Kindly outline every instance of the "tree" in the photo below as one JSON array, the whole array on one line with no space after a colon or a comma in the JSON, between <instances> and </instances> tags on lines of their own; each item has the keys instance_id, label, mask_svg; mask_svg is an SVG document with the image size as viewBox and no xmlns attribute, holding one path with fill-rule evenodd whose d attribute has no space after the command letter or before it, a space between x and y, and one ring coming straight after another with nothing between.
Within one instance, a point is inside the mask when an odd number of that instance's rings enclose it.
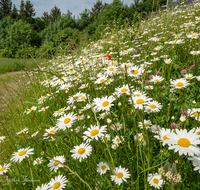
<instances>
[{"instance_id":1,"label":"tree","mask_svg":"<svg viewBox=\"0 0 200 190\"><path fill-rule=\"evenodd\" d=\"M26 2L25 6L26 20L27 22L32 24L34 21L33 17L34 17L36 13L35 14L35 9L32 7L34 6L29 0L27 1Z\"/></svg>"},{"instance_id":2,"label":"tree","mask_svg":"<svg viewBox=\"0 0 200 190\"><path fill-rule=\"evenodd\" d=\"M32 25L34 30L39 33L40 32L45 28L45 23L41 18L37 17L34 19L34 23Z\"/></svg>"},{"instance_id":3,"label":"tree","mask_svg":"<svg viewBox=\"0 0 200 190\"><path fill-rule=\"evenodd\" d=\"M54 22L59 19L61 16L61 12L59 8L55 5L51 10L50 14L50 18L52 23L56 23Z\"/></svg>"},{"instance_id":4,"label":"tree","mask_svg":"<svg viewBox=\"0 0 200 190\"><path fill-rule=\"evenodd\" d=\"M91 15L95 18L97 18L99 14L108 4L106 3L103 4L102 1L98 0L93 6L91 9Z\"/></svg>"},{"instance_id":5,"label":"tree","mask_svg":"<svg viewBox=\"0 0 200 190\"><path fill-rule=\"evenodd\" d=\"M14 3L13 8L11 14L11 18L16 19L17 19L19 15L18 16L18 11Z\"/></svg>"},{"instance_id":6,"label":"tree","mask_svg":"<svg viewBox=\"0 0 200 190\"><path fill-rule=\"evenodd\" d=\"M48 12L43 12L45 13L42 13L41 19L45 22L45 26L46 28L49 24L51 20L50 19L50 14L49 16Z\"/></svg>"},{"instance_id":7,"label":"tree","mask_svg":"<svg viewBox=\"0 0 200 190\"><path fill-rule=\"evenodd\" d=\"M26 19L26 13L25 8L25 4L24 0L21 0L19 14L19 19L22 19L24 22Z\"/></svg>"},{"instance_id":8,"label":"tree","mask_svg":"<svg viewBox=\"0 0 200 190\"><path fill-rule=\"evenodd\" d=\"M0 17L1 19L9 15L10 15L12 7L12 3L11 0L0 0Z\"/></svg>"}]
</instances>

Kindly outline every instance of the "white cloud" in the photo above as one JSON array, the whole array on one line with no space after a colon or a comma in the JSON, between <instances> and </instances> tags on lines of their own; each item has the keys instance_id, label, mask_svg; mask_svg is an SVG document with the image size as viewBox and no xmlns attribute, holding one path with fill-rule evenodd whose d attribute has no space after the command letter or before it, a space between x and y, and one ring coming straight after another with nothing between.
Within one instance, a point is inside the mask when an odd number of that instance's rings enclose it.
<instances>
[{"instance_id":1,"label":"white cloud","mask_svg":"<svg viewBox=\"0 0 200 190\"><path fill-rule=\"evenodd\" d=\"M43 12L47 12L50 13L50 10L56 5L62 11L60 12L66 14L68 9L72 14L76 16L80 14L79 13L83 12L85 8L90 9L92 9L91 8L97 0L30 0L33 5L36 12L36 17L41 17ZM15 4L17 8L18 10L20 5L21 0L12 0L13 4ZM124 4L128 4L129 5L135 1L131 0L123 0ZM103 3L109 3L113 2L113 0L102 0Z\"/></svg>"}]
</instances>

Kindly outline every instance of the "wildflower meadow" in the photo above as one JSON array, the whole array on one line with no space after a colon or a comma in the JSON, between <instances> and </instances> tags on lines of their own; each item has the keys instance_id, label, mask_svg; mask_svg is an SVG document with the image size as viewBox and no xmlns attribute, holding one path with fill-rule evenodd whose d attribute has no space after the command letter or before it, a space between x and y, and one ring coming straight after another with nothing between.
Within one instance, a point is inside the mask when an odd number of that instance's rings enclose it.
<instances>
[{"instance_id":1,"label":"wildflower meadow","mask_svg":"<svg viewBox=\"0 0 200 190\"><path fill-rule=\"evenodd\" d=\"M117 22L103 31L101 40L91 41L81 49L75 50L69 55L64 54L40 64L39 68L25 74L29 81L23 82L23 77L19 78L23 91L9 103L4 114L4 122L0 121L0 189L33 190L54 190L75 189L122 190L126 189L145 190L157 189L168 190L185 190L189 189L196 190L200 189L200 1L193 4L187 5L183 3L171 10L153 13L148 20L143 20L138 27L130 26L126 23L120 27Z\"/></svg>"}]
</instances>

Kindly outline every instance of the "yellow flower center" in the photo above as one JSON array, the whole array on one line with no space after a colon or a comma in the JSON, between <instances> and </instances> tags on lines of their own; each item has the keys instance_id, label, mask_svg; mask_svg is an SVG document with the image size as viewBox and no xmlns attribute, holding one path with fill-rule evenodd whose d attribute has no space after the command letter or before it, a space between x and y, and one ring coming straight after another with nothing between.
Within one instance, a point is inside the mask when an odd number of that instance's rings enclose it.
<instances>
[{"instance_id":1,"label":"yellow flower center","mask_svg":"<svg viewBox=\"0 0 200 190\"><path fill-rule=\"evenodd\" d=\"M2 167L0 170L0 172L5 170L6 168L7 167Z\"/></svg>"},{"instance_id":2,"label":"yellow flower center","mask_svg":"<svg viewBox=\"0 0 200 190\"><path fill-rule=\"evenodd\" d=\"M196 37L195 33L194 35L193 33L192 37Z\"/></svg>"},{"instance_id":3,"label":"yellow flower center","mask_svg":"<svg viewBox=\"0 0 200 190\"><path fill-rule=\"evenodd\" d=\"M105 79L101 79L100 82L100 83L104 82Z\"/></svg>"},{"instance_id":4,"label":"yellow flower center","mask_svg":"<svg viewBox=\"0 0 200 190\"><path fill-rule=\"evenodd\" d=\"M123 177L123 173L119 172L118 171L117 176L118 178L122 178Z\"/></svg>"},{"instance_id":5,"label":"yellow flower center","mask_svg":"<svg viewBox=\"0 0 200 190\"><path fill-rule=\"evenodd\" d=\"M78 96L74 96L76 97L73 97L73 101L74 100L78 99Z\"/></svg>"},{"instance_id":6,"label":"yellow flower center","mask_svg":"<svg viewBox=\"0 0 200 190\"><path fill-rule=\"evenodd\" d=\"M197 54L197 52L194 52L194 54Z\"/></svg>"},{"instance_id":7,"label":"yellow flower center","mask_svg":"<svg viewBox=\"0 0 200 190\"><path fill-rule=\"evenodd\" d=\"M182 82L178 82L176 85L176 86L181 87L184 85Z\"/></svg>"},{"instance_id":8,"label":"yellow flower center","mask_svg":"<svg viewBox=\"0 0 200 190\"><path fill-rule=\"evenodd\" d=\"M115 68L110 68L109 71L113 71L114 69Z\"/></svg>"},{"instance_id":9,"label":"yellow flower center","mask_svg":"<svg viewBox=\"0 0 200 190\"><path fill-rule=\"evenodd\" d=\"M71 120L70 118L66 118L65 120L64 118L64 124L68 124Z\"/></svg>"},{"instance_id":10,"label":"yellow flower center","mask_svg":"<svg viewBox=\"0 0 200 190\"><path fill-rule=\"evenodd\" d=\"M119 128L119 125L116 125L115 128Z\"/></svg>"},{"instance_id":11,"label":"yellow flower center","mask_svg":"<svg viewBox=\"0 0 200 190\"><path fill-rule=\"evenodd\" d=\"M159 79L155 79L154 82L159 82Z\"/></svg>"},{"instance_id":12,"label":"yellow flower center","mask_svg":"<svg viewBox=\"0 0 200 190\"><path fill-rule=\"evenodd\" d=\"M120 91L123 93L127 92L128 90L125 88L124 88Z\"/></svg>"},{"instance_id":13,"label":"yellow flower center","mask_svg":"<svg viewBox=\"0 0 200 190\"><path fill-rule=\"evenodd\" d=\"M156 107L156 105L152 104L151 103L150 108L155 109Z\"/></svg>"},{"instance_id":14,"label":"yellow flower center","mask_svg":"<svg viewBox=\"0 0 200 190\"><path fill-rule=\"evenodd\" d=\"M69 86L65 86L64 89L67 89L68 87Z\"/></svg>"},{"instance_id":15,"label":"yellow flower center","mask_svg":"<svg viewBox=\"0 0 200 190\"><path fill-rule=\"evenodd\" d=\"M55 133L56 132L53 130L48 133L51 135Z\"/></svg>"},{"instance_id":16,"label":"yellow flower center","mask_svg":"<svg viewBox=\"0 0 200 190\"><path fill-rule=\"evenodd\" d=\"M81 97L81 100L84 100L85 98L85 96Z\"/></svg>"},{"instance_id":17,"label":"yellow flower center","mask_svg":"<svg viewBox=\"0 0 200 190\"><path fill-rule=\"evenodd\" d=\"M22 151L17 155L22 156L27 153L26 152L25 150L24 150Z\"/></svg>"},{"instance_id":18,"label":"yellow flower center","mask_svg":"<svg viewBox=\"0 0 200 190\"><path fill-rule=\"evenodd\" d=\"M192 79L192 77L187 77L187 79Z\"/></svg>"},{"instance_id":19,"label":"yellow flower center","mask_svg":"<svg viewBox=\"0 0 200 190\"><path fill-rule=\"evenodd\" d=\"M99 132L99 130L97 129L93 129L90 134L92 136L94 136L98 134Z\"/></svg>"},{"instance_id":20,"label":"yellow flower center","mask_svg":"<svg viewBox=\"0 0 200 190\"><path fill-rule=\"evenodd\" d=\"M138 74L138 70L134 70L130 72L133 74Z\"/></svg>"},{"instance_id":21,"label":"yellow flower center","mask_svg":"<svg viewBox=\"0 0 200 190\"><path fill-rule=\"evenodd\" d=\"M139 139L142 139L144 137L142 136L140 134Z\"/></svg>"},{"instance_id":22,"label":"yellow flower center","mask_svg":"<svg viewBox=\"0 0 200 190\"><path fill-rule=\"evenodd\" d=\"M78 116L78 119L82 118L82 116Z\"/></svg>"},{"instance_id":23,"label":"yellow flower center","mask_svg":"<svg viewBox=\"0 0 200 190\"><path fill-rule=\"evenodd\" d=\"M59 162L55 161L54 163L54 167L55 166L59 165Z\"/></svg>"},{"instance_id":24,"label":"yellow flower center","mask_svg":"<svg viewBox=\"0 0 200 190\"><path fill-rule=\"evenodd\" d=\"M159 182L160 181L156 178L154 178L153 181L154 184L158 184Z\"/></svg>"},{"instance_id":25,"label":"yellow flower center","mask_svg":"<svg viewBox=\"0 0 200 190\"><path fill-rule=\"evenodd\" d=\"M164 134L163 139L164 140L165 140L169 139L166 134L165 136Z\"/></svg>"},{"instance_id":26,"label":"yellow flower center","mask_svg":"<svg viewBox=\"0 0 200 190\"><path fill-rule=\"evenodd\" d=\"M191 145L190 141L186 138L181 138L178 140L178 144L183 147L189 147Z\"/></svg>"},{"instance_id":27,"label":"yellow flower center","mask_svg":"<svg viewBox=\"0 0 200 190\"><path fill-rule=\"evenodd\" d=\"M103 164L101 167L101 170L105 170L106 168L105 164L104 166Z\"/></svg>"},{"instance_id":28,"label":"yellow flower center","mask_svg":"<svg viewBox=\"0 0 200 190\"><path fill-rule=\"evenodd\" d=\"M120 142L120 139L118 138L117 137L116 142Z\"/></svg>"},{"instance_id":29,"label":"yellow flower center","mask_svg":"<svg viewBox=\"0 0 200 190\"><path fill-rule=\"evenodd\" d=\"M79 148L78 153L79 154L81 155L85 153L85 149L83 148Z\"/></svg>"},{"instance_id":30,"label":"yellow flower center","mask_svg":"<svg viewBox=\"0 0 200 190\"><path fill-rule=\"evenodd\" d=\"M143 104L144 102L144 100L143 99L139 99L135 102L138 104Z\"/></svg>"},{"instance_id":31,"label":"yellow flower center","mask_svg":"<svg viewBox=\"0 0 200 190\"><path fill-rule=\"evenodd\" d=\"M197 135L200 135L200 131L199 132L198 130Z\"/></svg>"},{"instance_id":32,"label":"yellow flower center","mask_svg":"<svg viewBox=\"0 0 200 190\"><path fill-rule=\"evenodd\" d=\"M138 94L135 94L135 96L140 97L142 95Z\"/></svg>"},{"instance_id":33,"label":"yellow flower center","mask_svg":"<svg viewBox=\"0 0 200 190\"><path fill-rule=\"evenodd\" d=\"M56 112L59 113L63 112L63 110L61 109Z\"/></svg>"},{"instance_id":34,"label":"yellow flower center","mask_svg":"<svg viewBox=\"0 0 200 190\"><path fill-rule=\"evenodd\" d=\"M42 160L39 160L41 159L37 160L37 164L38 163Z\"/></svg>"},{"instance_id":35,"label":"yellow flower center","mask_svg":"<svg viewBox=\"0 0 200 190\"><path fill-rule=\"evenodd\" d=\"M53 185L53 189L58 189L60 186L60 182L57 182Z\"/></svg>"},{"instance_id":36,"label":"yellow flower center","mask_svg":"<svg viewBox=\"0 0 200 190\"><path fill-rule=\"evenodd\" d=\"M107 82L110 82L110 79L108 79Z\"/></svg>"},{"instance_id":37,"label":"yellow flower center","mask_svg":"<svg viewBox=\"0 0 200 190\"><path fill-rule=\"evenodd\" d=\"M102 103L102 106L105 107L109 105L109 103L110 102L106 101Z\"/></svg>"},{"instance_id":38,"label":"yellow flower center","mask_svg":"<svg viewBox=\"0 0 200 190\"><path fill-rule=\"evenodd\" d=\"M29 110L31 111L30 112L34 110L33 108Z\"/></svg>"},{"instance_id":39,"label":"yellow flower center","mask_svg":"<svg viewBox=\"0 0 200 190\"><path fill-rule=\"evenodd\" d=\"M195 116L193 117L198 117L200 115L196 112L192 114Z\"/></svg>"},{"instance_id":40,"label":"yellow flower center","mask_svg":"<svg viewBox=\"0 0 200 190\"><path fill-rule=\"evenodd\" d=\"M107 114L103 114L102 117L105 117L106 115Z\"/></svg>"},{"instance_id":41,"label":"yellow flower center","mask_svg":"<svg viewBox=\"0 0 200 190\"><path fill-rule=\"evenodd\" d=\"M45 99L45 97L40 98L43 99Z\"/></svg>"},{"instance_id":42,"label":"yellow flower center","mask_svg":"<svg viewBox=\"0 0 200 190\"><path fill-rule=\"evenodd\" d=\"M152 88L148 86L147 89L151 89Z\"/></svg>"}]
</instances>

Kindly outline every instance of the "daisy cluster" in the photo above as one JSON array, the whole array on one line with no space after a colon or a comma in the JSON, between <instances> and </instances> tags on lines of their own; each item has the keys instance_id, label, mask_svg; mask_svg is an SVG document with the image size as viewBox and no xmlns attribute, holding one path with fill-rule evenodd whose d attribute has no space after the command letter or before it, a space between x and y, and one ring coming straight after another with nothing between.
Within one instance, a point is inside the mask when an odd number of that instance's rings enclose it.
<instances>
[{"instance_id":1,"label":"daisy cluster","mask_svg":"<svg viewBox=\"0 0 200 190\"><path fill-rule=\"evenodd\" d=\"M29 142L26 148L18 148L10 157L10 163L3 163L0 167L0 175L4 175L15 168L14 162L20 165L22 161L26 161L37 169L40 167L47 168L49 175L58 175L48 182L39 185L35 190L56 189L64 189L69 183L69 188L80 188L96 186L97 189L116 188L121 185L127 189L136 188L140 189L139 176L144 177L144 186L150 185L158 189L167 184L161 174L155 173L155 166L166 160L181 156L181 162L187 162L194 166L194 171L200 171L200 99L199 94L200 90L200 26L199 17L198 3L193 6L180 6L171 12L167 11L148 22L144 21L138 29L132 27L118 30L106 27L105 34L101 40L90 42L85 48L81 49L82 55L60 56L49 61L47 67L43 67L41 71L48 71L54 75L45 75L43 79L38 82L42 90L38 94L34 104L23 111L23 118L29 118L35 124L34 128L25 127L16 132L17 136ZM0 140L0 146L8 141L8 137L1 135ZM73 184L77 179L81 179L82 186L78 183ZM66 167L76 178L66 172ZM42 152L37 150L37 145ZM31 164L29 156L33 160Z\"/></svg>"}]
</instances>

